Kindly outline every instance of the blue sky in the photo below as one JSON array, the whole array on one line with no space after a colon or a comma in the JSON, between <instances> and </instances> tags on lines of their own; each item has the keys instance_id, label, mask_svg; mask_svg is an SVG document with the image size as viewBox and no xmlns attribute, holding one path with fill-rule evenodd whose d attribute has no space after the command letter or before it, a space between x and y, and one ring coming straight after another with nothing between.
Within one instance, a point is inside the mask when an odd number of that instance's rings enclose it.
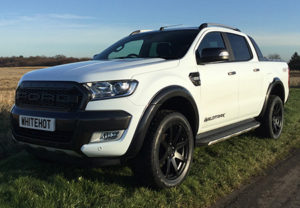
<instances>
[{"instance_id":1,"label":"blue sky","mask_svg":"<svg viewBox=\"0 0 300 208\"><path fill-rule=\"evenodd\" d=\"M265 55L276 53L288 61L295 51L300 52L300 0L292 0L277 1L273 0L253 0L249 1L235 0L225 0L221 1L213 0L208 1L184 0L151 0L146 1L140 0L110 0L105 1L87 0L83 1L69 0L51 0L47 1L37 0L1 0L0 15L0 56L27 56L42 55L51 56L59 54L78 57L91 57L121 38L138 29L157 29L163 25L182 24L186 26L197 26L204 22L215 22L235 26L250 35L257 41Z\"/></svg>"}]
</instances>

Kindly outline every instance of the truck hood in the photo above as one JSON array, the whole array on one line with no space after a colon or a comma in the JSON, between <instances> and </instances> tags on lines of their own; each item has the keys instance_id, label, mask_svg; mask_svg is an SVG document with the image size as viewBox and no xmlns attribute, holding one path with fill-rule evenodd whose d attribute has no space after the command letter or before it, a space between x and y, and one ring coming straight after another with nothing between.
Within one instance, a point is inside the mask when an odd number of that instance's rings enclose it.
<instances>
[{"instance_id":1,"label":"truck hood","mask_svg":"<svg viewBox=\"0 0 300 208\"><path fill-rule=\"evenodd\" d=\"M159 58L149 58L145 59L137 58L132 58L128 59L121 59L98 61L86 61L46 68L29 72L24 75L20 81L73 81L81 83L86 82L102 81L109 80L113 80L130 79L133 75L154 71L166 69L177 66L179 62L178 60L166 60Z\"/></svg>"}]
</instances>

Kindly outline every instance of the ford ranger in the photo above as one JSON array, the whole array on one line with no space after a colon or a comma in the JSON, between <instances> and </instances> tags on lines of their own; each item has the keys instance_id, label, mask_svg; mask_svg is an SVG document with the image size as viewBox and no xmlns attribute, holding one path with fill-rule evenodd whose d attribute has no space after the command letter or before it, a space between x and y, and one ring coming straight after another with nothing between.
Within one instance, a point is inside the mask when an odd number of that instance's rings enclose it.
<instances>
[{"instance_id":1,"label":"ford ranger","mask_svg":"<svg viewBox=\"0 0 300 208\"><path fill-rule=\"evenodd\" d=\"M283 62L272 62L265 59L254 40L236 28L218 24L204 23L198 27L190 28L169 28L163 27L155 31L141 30L135 31L95 56L93 60L51 67L29 72L21 78L16 91L15 104L11 111L12 132L14 140L25 145L36 157L59 160L65 157L88 164L112 165L132 161L134 173L145 182L152 186L162 188L175 186L181 183L187 175L191 166L194 147L198 145L211 145L242 133L255 129L264 137L279 139L283 126L284 106L289 94L289 66Z\"/></svg>"}]
</instances>

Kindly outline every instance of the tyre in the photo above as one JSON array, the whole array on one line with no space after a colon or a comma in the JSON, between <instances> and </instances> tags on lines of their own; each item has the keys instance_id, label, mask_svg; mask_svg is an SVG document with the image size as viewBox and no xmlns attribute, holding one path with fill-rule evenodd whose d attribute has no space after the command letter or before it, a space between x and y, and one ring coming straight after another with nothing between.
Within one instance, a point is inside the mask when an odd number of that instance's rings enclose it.
<instances>
[{"instance_id":1,"label":"tyre","mask_svg":"<svg viewBox=\"0 0 300 208\"><path fill-rule=\"evenodd\" d=\"M279 138L281 134L283 127L284 112L283 105L282 101L278 96L270 95L267 106L266 111L262 120L261 133L262 131L263 136L264 136L275 139Z\"/></svg>"},{"instance_id":2,"label":"tyre","mask_svg":"<svg viewBox=\"0 0 300 208\"><path fill-rule=\"evenodd\" d=\"M134 174L145 184L155 188L169 188L180 184L184 180L188 173L191 165L194 146L193 132L188 121L181 113L169 111L160 111L154 119L150 126L142 149L136 160L137 161L134 167Z\"/></svg>"}]
</instances>

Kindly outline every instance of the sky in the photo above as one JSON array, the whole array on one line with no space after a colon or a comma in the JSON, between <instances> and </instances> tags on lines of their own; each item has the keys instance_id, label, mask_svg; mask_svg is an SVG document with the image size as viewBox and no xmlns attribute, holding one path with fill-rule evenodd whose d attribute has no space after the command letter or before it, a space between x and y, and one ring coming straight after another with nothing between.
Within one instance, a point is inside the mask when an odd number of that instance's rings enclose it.
<instances>
[{"instance_id":1,"label":"sky","mask_svg":"<svg viewBox=\"0 0 300 208\"><path fill-rule=\"evenodd\" d=\"M91 57L135 30L142 29L157 29L161 26L179 24L187 27L200 25L205 22L212 22L224 24L236 27L254 38L266 57L271 54L279 54L284 60L289 61L294 52L300 53L300 0L253 0L249 1L237 0L189 0L151 0L146 1L142 0L83 0L51 0L47 1L37 0L0 0L1 4L0 11L0 56L32 56L39 55L52 56L60 54L68 56L81 57Z\"/></svg>"}]
</instances>

